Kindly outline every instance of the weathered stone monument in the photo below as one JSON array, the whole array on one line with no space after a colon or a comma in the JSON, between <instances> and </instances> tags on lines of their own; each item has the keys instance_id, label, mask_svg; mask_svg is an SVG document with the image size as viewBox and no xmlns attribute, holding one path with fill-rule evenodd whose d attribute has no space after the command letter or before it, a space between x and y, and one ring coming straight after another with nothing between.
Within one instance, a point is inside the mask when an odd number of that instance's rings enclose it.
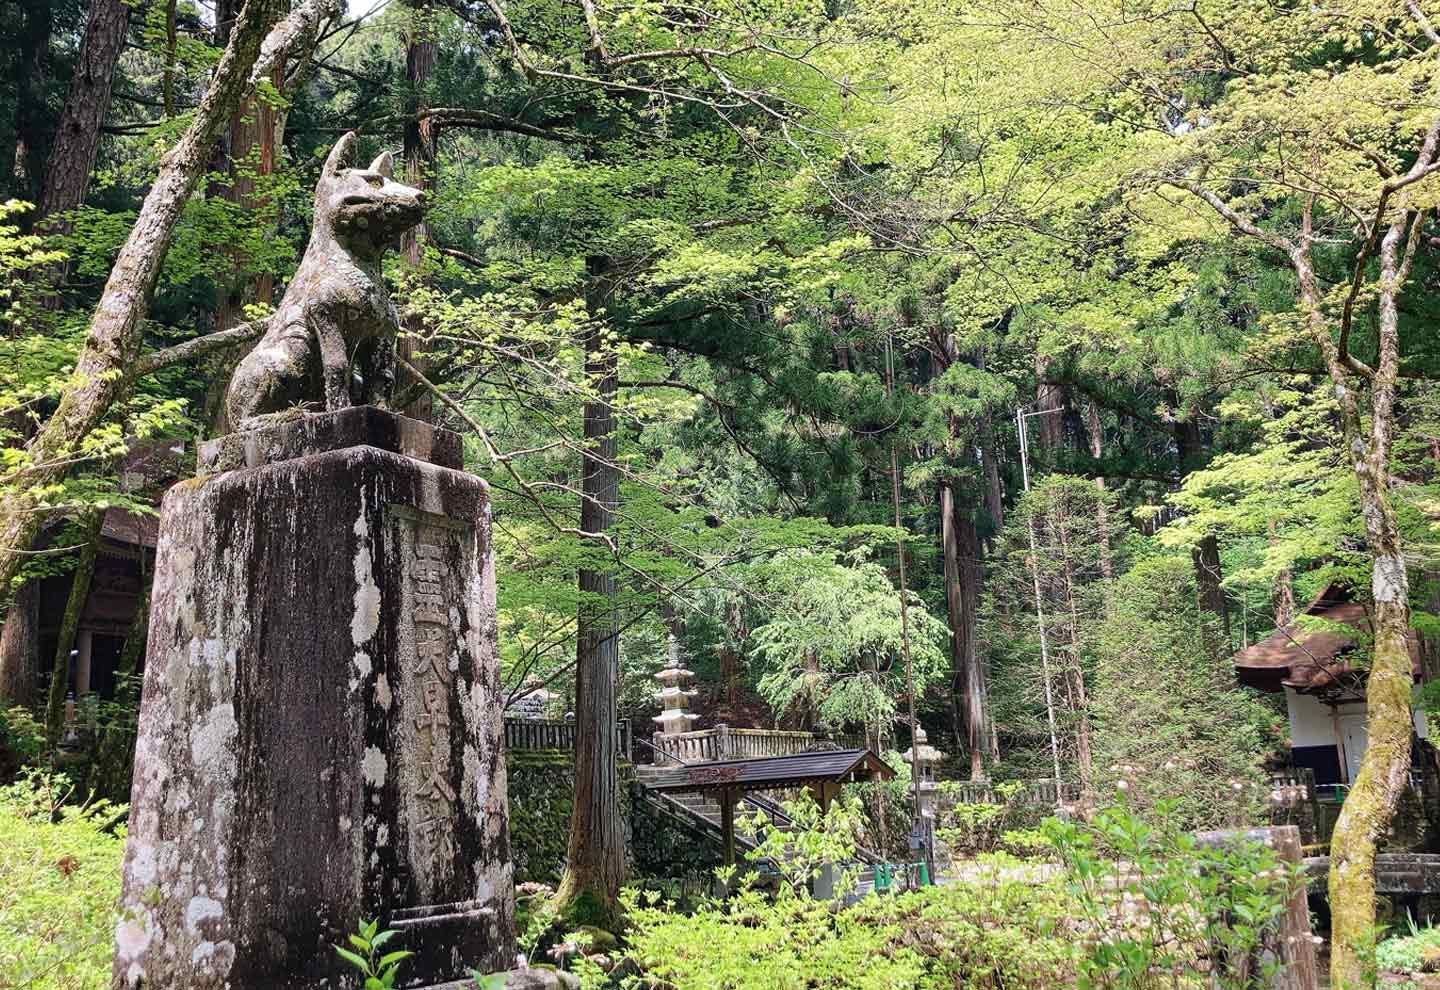
<instances>
[{"instance_id":1,"label":"weathered stone monument","mask_svg":"<svg viewBox=\"0 0 1440 990\"><path fill-rule=\"evenodd\" d=\"M349 406L352 385L383 399L364 376L388 370L385 355L365 350L366 367L330 368L334 346L360 323L368 347L394 346L395 318L378 277L378 257L388 239L420 217L415 191L393 183L383 169L344 170L333 153L317 195L317 225L326 223L325 195L351 219L314 236L329 272L322 279L307 256L262 345L280 348L243 364L234 381L299 374L269 389L262 404L231 394L238 420L256 428L201 445L198 477L173 488L163 505L113 985L176 990L292 990L349 985L333 947L369 917L399 932L386 947L416 952L400 973L402 986L426 985L507 967L513 956L513 921L488 493L486 483L461 471L460 437L372 406ZM278 396L290 405L323 399L326 413L270 417ZM374 331L379 312L390 313L388 340ZM365 214L362 188L374 189L378 208ZM396 209L408 194L415 208Z\"/></svg>"}]
</instances>

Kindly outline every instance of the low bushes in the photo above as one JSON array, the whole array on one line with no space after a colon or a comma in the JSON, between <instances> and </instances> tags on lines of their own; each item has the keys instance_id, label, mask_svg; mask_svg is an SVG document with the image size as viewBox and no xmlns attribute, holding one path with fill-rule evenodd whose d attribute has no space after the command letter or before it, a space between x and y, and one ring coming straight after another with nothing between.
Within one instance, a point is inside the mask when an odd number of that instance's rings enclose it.
<instances>
[{"instance_id":1,"label":"low bushes","mask_svg":"<svg viewBox=\"0 0 1440 990\"><path fill-rule=\"evenodd\" d=\"M28 990L91 990L108 985L121 875L124 830L108 828L121 810L103 801L84 805L66 804L71 787L64 776L31 774L0 790L0 952L0 987L24 987Z\"/></svg>"}]
</instances>

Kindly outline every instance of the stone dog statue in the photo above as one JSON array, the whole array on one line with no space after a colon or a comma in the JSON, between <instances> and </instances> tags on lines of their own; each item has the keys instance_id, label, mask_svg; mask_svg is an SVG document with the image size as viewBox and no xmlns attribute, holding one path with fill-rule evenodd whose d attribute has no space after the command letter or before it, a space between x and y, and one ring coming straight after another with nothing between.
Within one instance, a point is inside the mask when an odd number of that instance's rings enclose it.
<instances>
[{"instance_id":1,"label":"stone dog statue","mask_svg":"<svg viewBox=\"0 0 1440 990\"><path fill-rule=\"evenodd\" d=\"M225 393L225 414L230 430L248 430L264 425L268 416L298 407L334 411L355 404L385 405L393 388L398 315L382 280L380 262L385 249L421 220L426 203L423 191L393 181L391 155L383 153L366 169L344 167L356 143L353 131L342 137L328 155L315 194L313 228L307 250L261 340L236 368Z\"/></svg>"}]
</instances>

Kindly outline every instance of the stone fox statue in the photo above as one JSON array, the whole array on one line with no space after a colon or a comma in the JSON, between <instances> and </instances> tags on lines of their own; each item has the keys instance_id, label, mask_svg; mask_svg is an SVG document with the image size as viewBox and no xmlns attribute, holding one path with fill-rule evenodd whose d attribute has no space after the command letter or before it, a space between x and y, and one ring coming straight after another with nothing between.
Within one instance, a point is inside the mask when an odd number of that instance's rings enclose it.
<instances>
[{"instance_id":1,"label":"stone fox statue","mask_svg":"<svg viewBox=\"0 0 1440 990\"><path fill-rule=\"evenodd\" d=\"M421 220L425 204L424 192L393 181L391 155L383 153L366 169L344 167L356 138L351 132L340 139L327 157L315 194L313 229L307 250L260 342L239 364L226 390L225 414L230 430L247 430L264 424L265 416L297 407L314 408L323 400L323 411L334 411L355 404L386 404L393 386L398 315L382 280L380 262L385 249Z\"/></svg>"}]
</instances>

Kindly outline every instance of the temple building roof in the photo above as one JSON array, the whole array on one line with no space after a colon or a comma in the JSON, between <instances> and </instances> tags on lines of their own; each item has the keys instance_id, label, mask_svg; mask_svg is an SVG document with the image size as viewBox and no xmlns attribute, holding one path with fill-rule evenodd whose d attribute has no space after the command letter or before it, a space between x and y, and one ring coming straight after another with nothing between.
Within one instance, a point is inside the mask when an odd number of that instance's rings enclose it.
<instances>
[{"instance_id":1,"label":"temple building roof","mask_svg":"<svg viewBox=\"0 0 1440 990\"><path fill-rule=\"evenodd\" d=\"M1357 673L1348 663L1347 656L1369 637L1371 626L1366 606L1354 600L1347 588L1333 584L1324 589L1300 614L1355 628L1357 635L1349 636L1336 629L1302 631L1300 622L1293 622L1234 655L1233 660L1238 679L1244 684L1272 692L1287 687L1304 692L1322 692L1346 687ZM1419 672L1419 644L1413 630L1408 638L1414 671Z\"/></svg>"}]
</instances>

